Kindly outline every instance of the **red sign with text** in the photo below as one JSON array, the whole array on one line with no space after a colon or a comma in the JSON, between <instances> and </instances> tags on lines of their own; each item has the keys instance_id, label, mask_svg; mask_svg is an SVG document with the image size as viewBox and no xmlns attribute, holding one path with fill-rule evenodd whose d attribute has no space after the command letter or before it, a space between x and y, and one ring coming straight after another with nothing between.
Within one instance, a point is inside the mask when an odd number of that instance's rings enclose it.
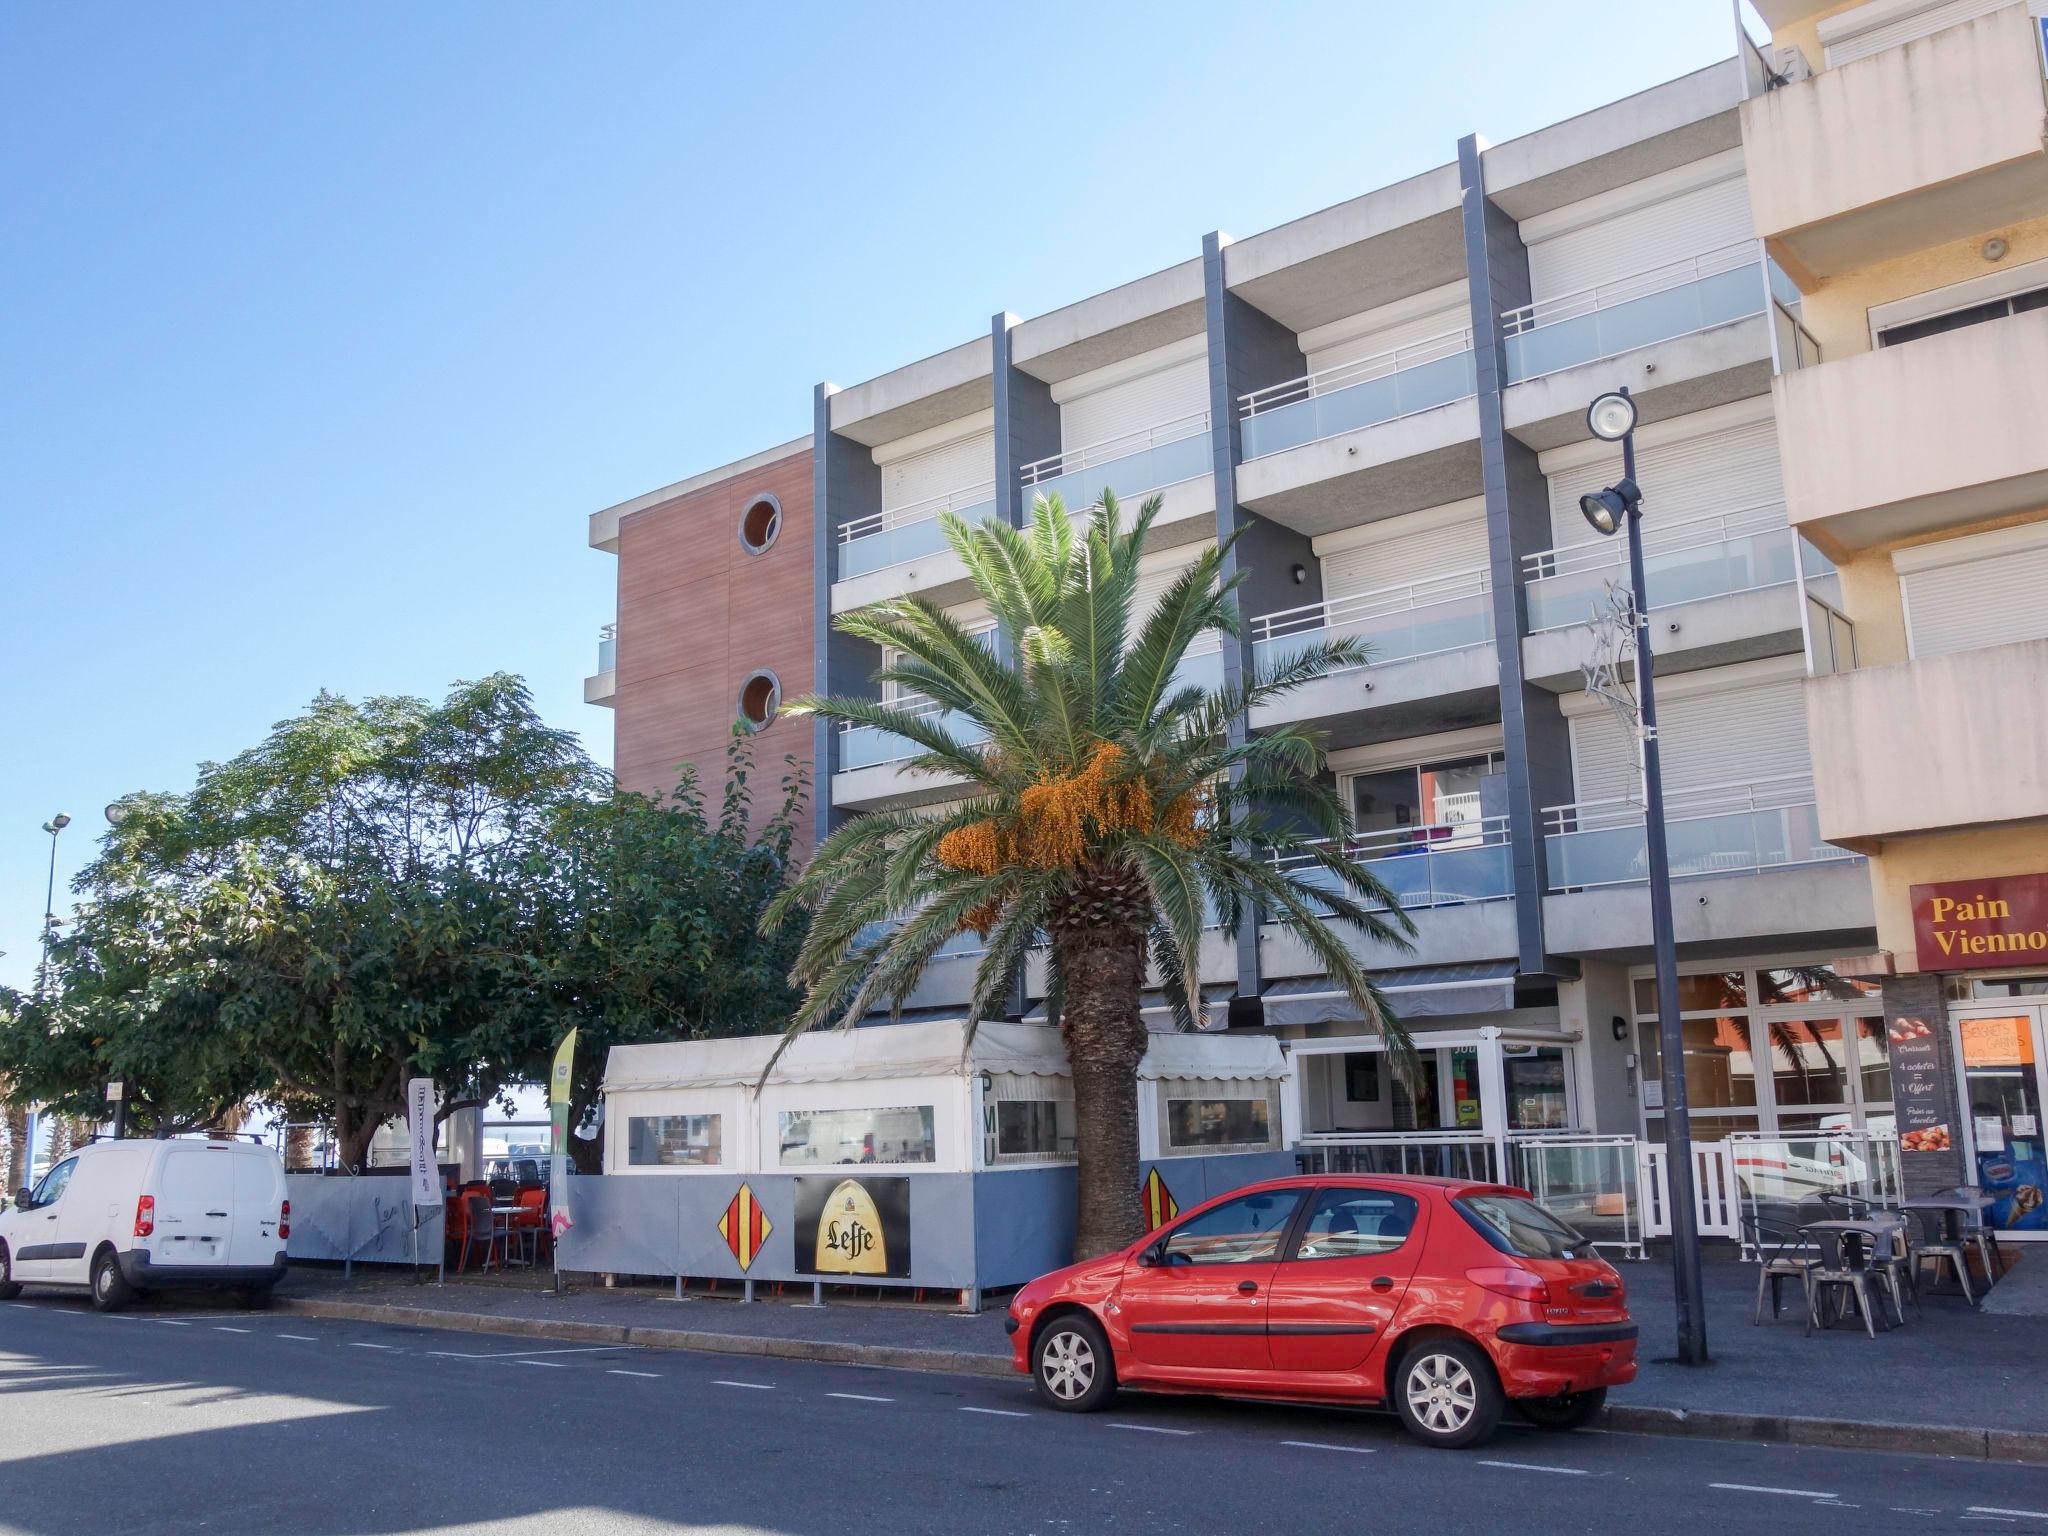
<instances>
[{"instance_id":1,"label":"red sign with text","mask_svg":"<svg viewBox=\"0 0 2048 1536\"><path fill-rule=\"evenodd\" d=\"M1935 972L2048 963L2048 873L1912 886L1910 894L1918 959L1921 970Z\"/></svg>"}]
</instances>

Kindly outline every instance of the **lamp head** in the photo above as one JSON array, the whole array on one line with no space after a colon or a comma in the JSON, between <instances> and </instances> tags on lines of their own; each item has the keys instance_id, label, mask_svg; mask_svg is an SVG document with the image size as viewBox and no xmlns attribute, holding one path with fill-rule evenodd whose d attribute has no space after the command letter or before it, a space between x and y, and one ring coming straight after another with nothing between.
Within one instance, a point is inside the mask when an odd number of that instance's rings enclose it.
<instances>
[{"instance_id":1,"label":"lamp head","mask_svg":"<svg viewBox=\"0 0 2048 1536\"><path fill-rule=\"evenodd\" d=\"M1637 411L1633 401L1626 391L1612 391L1601 395L1592 402L1587 411L1588 426L1593 435L1605 441L1619 441L1633 430L1637 421Z\"/></svg>"},{"instance_id":2,"label":"lamp head","mask_svg":"<svg viewBox=\"0 0 2048 1536\"><path fill-rule=\"evenodd\" d=\"M44 824L44 830L54 835L69 825L71 819L68 814L60 813L53 817L51 821Z\"/></svg>"},{"instance_id":3,"label":"lamp head","mask_svg":"<svg viewBox=\"0 0 2048 1536\"><path fill-rule=\"evenodd\" d=\"M1581 511L1590 525L1602 535L1612 535L1639 507L1642 493L1632 480L1624 478L1612 487L1584 495L1580 499Z\"/></svg>"}]
</instances>

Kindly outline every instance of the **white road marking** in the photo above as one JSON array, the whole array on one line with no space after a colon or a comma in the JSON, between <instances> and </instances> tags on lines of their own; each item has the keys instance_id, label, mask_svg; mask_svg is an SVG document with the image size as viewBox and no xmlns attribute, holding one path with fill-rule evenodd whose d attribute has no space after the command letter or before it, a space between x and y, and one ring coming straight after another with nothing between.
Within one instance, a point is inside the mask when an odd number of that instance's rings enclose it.
<instances>
[{"instance_id":1,"label":"white road marking","mask_svg":"<svg viewBox=\"0 0 2048 1536\"><path fill-rule=\"evenodd\" d=\"M836 1392L828 1392L827 1397L840 1399L876 1403L889 1403L895 1400L889 1397L854 1393Z\"/></svg>"},{"instance_id":2,"label":"white road marking","mask_svg":"<svg viewBox=\"0 0 2048 1536\"><path fill-rule=\"evenodd\" d=\"M514 1362L538 1368L553 1368L558 1369L567 1367L562 1362L536 1359L521 1359Z\"/></svg>"},{"instance_id":3,"label":"white road marking","mask_svg":"<svg viewBox=\"0 0 2048 1536\"><path fill-rule=\"evenodd\" d=\"M1132 1431L1179 1436L1191 1436L1198 1433L1194 1430L1121 1422L1111 1422L1106 1427Z\"/></svg>"},{"instance_id":4,"label":"white road marking","mask_svg":"<svg viewBox=\"0 0 2048 1536\"><path fill-rule=\"evenodd\" d=\"M1713 1489L1806 1498L1820 1500L1835 1500L1840 1496L1831 1492L1792 1489L1779 1487L1716 1482L1709 1485Z\"/></svg>"},{"instance_id":5,"label":"white road marking","mask_svg":"<svg viewBox=\"0 0 2048 1536\"><path fill-rule=\"evenodd\" d=\"M426 1352L433 1357L475 1360L518 1359L534 1356L544 1356L602 1352L624 1348L620 1345L606 1345L493 1352L474 1352L432 1351Z\"/></svg>"},{"instance_id":6,"label":"white road marking","mask_svg":"<svg viewBox=\"0 0 2048 1536\"><path fill-rule=\"evenodd\" d=\"M768 1384L729 1380L714 1380L712 1384L728 1387L755 1390L775 1390L774 1385Z\"/></svg>"},{"instance_id":7,"label":"white road marking","mask_svg":"<svg viewBox=\"0 0 2048 1536\"><path fill-rule=\"evenodd\" d=\"M1017 1417L1030 1417L1029 1412L970 1406L962 1406L959 1411L992 1416Z\"/></svg>"},{"instance_id":8,"label":"white road marking","mask_svg":"<svg viewBox=\"0 0 2048 1536\"><path fill-rule=\"evenodd\" d=\"M179 1320L165 1319L151 1319L149 1320L165 1326L191 1326L188 1322Z\"/></svg>"},{"instance_id":9,"label":"white road marking","mask_svg":"<svg viewBox=\"0 0 2048 1536\"><path fill-rule=\"evenodd\" d=\"M1479 1465L1503 1469L1519 1470L1567 1475L1588 1475L1587 1470L1567 1467L1494 1460L1481 1460Z\"/></svg>"},{"instance_id":10,"label":"white road marking","mask_svg":"<svg viewBox=\"0 0 2048 1536\"><path fill-rule=\"evenodd\" d=\"M371 1350L386 1351L395 1350L395 1346L386 1344L354 1341L350 1341L346 1347L351 1347Z\"/></svg>"},{"instance_id":11,"label":"white road marking","mask_svg":"<svg viewBox=\"0 0 2048 1536\"><path fill-rule=\"evenodd\" d=\"M317 1337L282 1333L277 1333L275 1337L288 1340L307 1342L317 1342Z\"/></svg>"},{"instance_id":12,"label":"white road marking","mask_svg":"<svg viewBox=\"0 0 2048 1536\"><path fill-rule=\"evenodd\" d=\"M1324 1451L1357 1454L1376 1454L1376 1448L1292 1440L1280 1442L1283 1446Z\"/></svg>"},{"instance_id":13,"label":"white road marking","mask_svg":"<svg viewBox=\"0 0 2048 1536\"><path fill-rule=\"evenodd\" d=\"M647 1372L618 1369L611 1369L606 1373L614 1375L646 1379L660 1379L659 1374Z\"/></svg>"},{"instance_id":14,"label":"white road marking","mask_svg":"<svg viewBox=\"0 0 2048 1536\"><path fill-rule=\"evenodd\" d=\"M2048 1520L2048 1512L2024 1510L1985 1506L1969 1506L1967 1512L1975 1514L1995 1515Z\"/></svg>"},{"instance_id":15,"label":"white road marking","mask_svg":"<svg viewBox=\"0 0 2048 1536\"><path fill-rule=\"evenodd\" d=\"M245 1328L222 1325L216 1325L215 1331L219 1331L228 1332L234 1334L249 1334L252 1330Z\"/></svg>"}]
</instances>

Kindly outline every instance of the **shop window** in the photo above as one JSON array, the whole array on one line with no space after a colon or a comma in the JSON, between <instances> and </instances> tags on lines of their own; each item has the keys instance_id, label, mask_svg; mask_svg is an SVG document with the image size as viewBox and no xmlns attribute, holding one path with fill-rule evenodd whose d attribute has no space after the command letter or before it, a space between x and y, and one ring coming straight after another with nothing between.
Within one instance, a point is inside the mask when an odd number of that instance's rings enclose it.
<instances>
[{"instance_id":1,"label":"shop window","mask_svg":"<svg viewBox=\"0 0 2048 1536\"><path fill-rule=\"evenodd\" d=\"M1688 1097L1693 1114L1756 1105L1756 1072L1746 1016L1725 1016L1685 1020L1681 1025ZM1661 1082L1661 1042L1656 1023L1647 1021L1639 1027L1641 1081L1652 1086Z\"/></svg>"},{"instance_id":2,"label":"shop window","mask_svg":"<svg viewBox=\"0 0 2048 1536\"><path fill-rule=\"evenodd\" d=\"M1512 1130L1546 1130L1566 1128L1570 1123L1564 1052L1558 1047L1508 1047L1504 1049L1502 1064L1508 1123Z\"/></svg>"},{"instance_id":3,"label":"shop window","mask_svg":"<svg viewBox=\"0 0 2048 1536\"><path fill-rule=\"evenodd\" d=\"M741 718L748 728L755 731L763 729L774 720L780 706L780 685L775 673L763 668L750 674L741 685L738 696L738 707Z\"/></svg>"},{"instance_id":4,"label":"shop window","mask_svg":"<svg viewBox=\"0 0 2048 1536\"><path fill-rule=\"evenodd\" d=\"M778 498L769 493L761 493L750 500L741 516L738 533L743 547L750 554L758 555L764 553L772 546L779 535L782 511Z\"/></svg>"},{"instance_id":5,"label":"shop window","mask_svg":"<svg viewBox=\"0 0 2048 1536\"><path fill-rule=\"evenodd\" d=\"M933 1106L837 1109L814 1111L786 1111L779 1114L780 1164L786 1168L848 1164L894 1164L931 1163L937 1161Z\"/></svg>"},{"instance_id":6,"label":"shop window","mask_svg":"<svg viewBox=\"0 0 2048 1536\"><path fill-rule=\"evenodd\" d=\"M1171 1097L1166 1100L1165 1131L1168 1151L1202 1151L1228 1148L1269 1147L1274 1144L1274 1115L1266 1098L1214 1097Z\"/></svg>"},{"instance_id":7,"label":"shop window","mask_svg":"<svg viewBox=\"0 0 2048 1536\"><path fill-rule=\"evenodd\" d=\"M1279 1244L1302 1198L1297 1192L1283 1190L1237 1197L1179 1224L1164 1243L1163 1259L1168 1264L1204 1265L1273 1262L1278 1258Z\"/></svg>"},{"instance_id":8,"label":"shop window","mask_svg":"<svg viewBox=\"0 0 2048 1536\"><path fill-rule=\"evenodd\" d=\"M1811 1021L1772 1020L1765 1024L1773 1073L1774 1100L1779 1107L1846 1106L1849 1101L1850 1046L1843 1036L1853 1033L1853 1021L1832 1019Z\"/></svg>"},{"instance_id":9,"label":"shop window","mask_svg":"<svg viewBox=\"0 0 2048 1536\"><path fill-rule=\"evenodd\" d=\"M1878 995L1879 987L1876 982L1839 975L1825 964L1766 970L1758 972L1758 1002L1763 1005L1853 1002Z\"/></svg>"},{"instance_id":10,"label":"shop window","mask_svg":"<svg viewBox=\"0 0 2048 1536\"><path fill-rule=\"evenodd\" d=\"M717 1166L721 1161L721 1115L636 1116L628 1119L628 1165L634 1167L679 1166Z\"/></svg>"},{"instance_id":11,"label":"shop window","mask_svg":"<svg viewBox=\"0 0 2048 1536\"><path fill-rule=\"evenodd\" d=\"M1416 1201L1407 1195L1378 1190L1325 1190L1311 1212L1295 1257L1301 1260L1366 1257L1390 1253L1401 1247L1411 1232L1418 1209Z\"/></svg>"},{"instance_id":12,"label":"shop window","mask_svg":"<svg viewBox=\"0 0 2048 1536\"><path fill-rule=\"evenodd\" d=\"M1679 1006L1681 1013L1698 1013L1745 1007L1747 1003L1746 973L1738 972L1679 976L1678 981ZM1657 1016L1658 1006L1654 978L1640 978L1635 982L1634 991L1637 1015Z\"/></svg>"},{"instance_id":13,"label":"shop window","mask_svg":"<svg viewBox=\"0 0 2048 1536\"><path fill-rule=\"evenodd\" d=\"M1071 1099L1020 1099L999 1101L989 1106L993 1121L993 1140L988 1159L991 1163L1072 1158L1077 1155L1077 1128Z\"/></svg>"}]
</instances>

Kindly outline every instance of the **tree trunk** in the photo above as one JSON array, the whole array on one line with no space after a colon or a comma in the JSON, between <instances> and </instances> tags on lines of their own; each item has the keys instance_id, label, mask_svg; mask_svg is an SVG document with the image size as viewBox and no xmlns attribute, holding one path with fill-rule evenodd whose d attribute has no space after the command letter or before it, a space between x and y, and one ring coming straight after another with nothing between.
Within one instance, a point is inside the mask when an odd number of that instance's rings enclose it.
<instances>
[{"instance_id":1,"label":"tree trunk","mask_svg":"<svg viewBox=\"0 0 2048 1536\"><path fill-rule=\"evenodd\" d=\"M290 1125L286 1130L284 1146L284 1166L289 1171L305 1171L315 1168L315 1155L314 1128L309 1125Z\"/></svg>"},{"instance_id":2,"label":"tree trunk","mask_svg":"<svg viewBox=\"0 0 2048 1536\"><path fill-rule=\"evenodd\" d=\"M0 1106L0 1174L0 1191L10 1196L19 1187L28 1183L29 1160L26 1153L27 1125L27 1111L25 1106L8 1103Z\"/></svg>"},{"instance_id":3,"label":"tree trunk","mask_svg":"<svg viewBox=\"0 0 2048 1536\"><path fill-rule=\"evenodd\" d=\"M1144 1234L1140 1197L1137 1070L1145 1052L1148 1036L1139 1011L1146 959L1140 931L1107 925L1069 928L1057 934L1065 991L1061 1025L1072 1071L1078 1140L1076 1261L1087 1259L1128 1246Z\"/></svg>"},{"instance_id":4,"label":"tree trunk","mask_svg":"<svg viewBox=\"0 0 2048 1536\"><path fill-rule=\"evenodd\" d=\"M71 1121L61 1116L51 1116L49 1166L53 1168L67 1156L71 1148Z\"/></svg>"}]
</instances>

